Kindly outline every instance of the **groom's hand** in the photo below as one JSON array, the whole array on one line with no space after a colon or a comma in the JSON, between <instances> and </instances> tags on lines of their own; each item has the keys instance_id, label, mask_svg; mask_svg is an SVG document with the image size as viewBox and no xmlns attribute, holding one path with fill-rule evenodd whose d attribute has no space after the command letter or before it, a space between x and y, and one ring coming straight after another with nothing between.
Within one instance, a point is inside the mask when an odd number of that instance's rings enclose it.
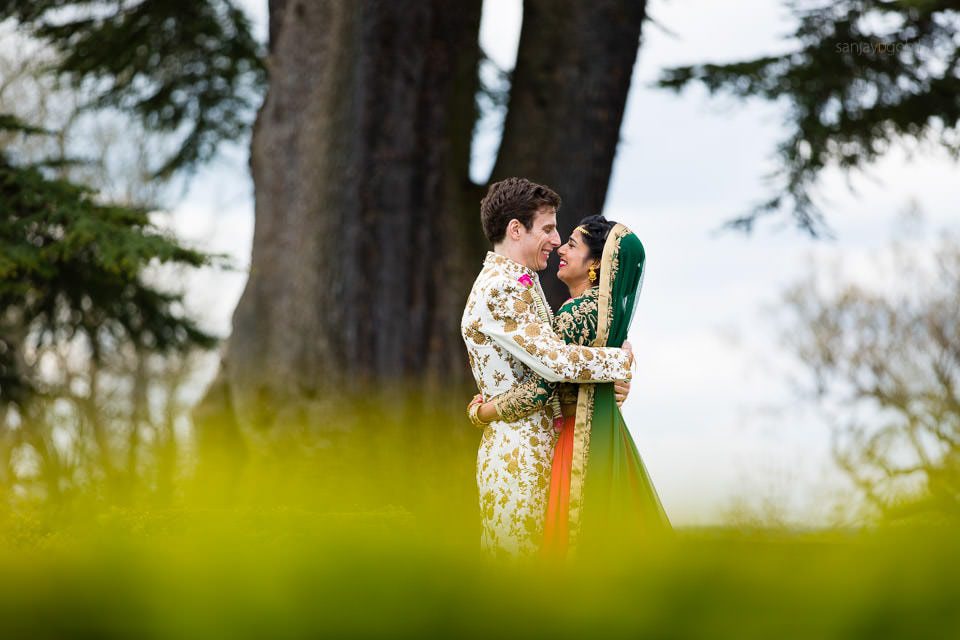
<instances>
[{"instance_id":1,"label":"groom's hand","mask_svg":"<svg viewBox=\"0 0 960 640\"><path fill-rule=\"evenodd\" d=\"M614 390L616 403L618 407L621 407L629 394L630 388L630 381L614 381Z\"/></svg>"}]
</instances>

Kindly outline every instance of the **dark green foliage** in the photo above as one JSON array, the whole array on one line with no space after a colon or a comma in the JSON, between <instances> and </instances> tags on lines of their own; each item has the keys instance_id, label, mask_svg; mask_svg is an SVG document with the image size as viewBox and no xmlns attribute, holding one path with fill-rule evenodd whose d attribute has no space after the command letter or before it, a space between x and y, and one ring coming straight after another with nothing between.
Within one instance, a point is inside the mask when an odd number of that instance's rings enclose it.
<instances>
[{"instance_id":1,"label":"dark green foliage","mask_svg":"<svg viewBox=\"0 0 960 640\"><path fill-rule=\"evenodd\" d=\"M26 134L31 134L48 133L43 129L32 126L11 115L0 113L0 131L16 132Z\"/></svg>"},{"instance_id":2,"label":"dark green foliage","mask_svg":"<svg viewBox=\"0 0 960 640\"><path fill-rule=\"evenodd\" d=\"M896 141L935 141L956 157L960 151L960 46L960 3L956 0L916 0L910 1L846 0L838 2L789 3L799 25L790 40L797 45L788 53L729 64L703 64L665 69L657 85L677 91L696 81L713 93L725 92L740 98L756 97L788 104L788 136L778 147L782 191L729 224L749 231L758 216L787 209L800 227L814 235L825 231L824 217L809 195L819 171L834 164L845 170L861 169L888 151Z\"/></svg>"},{"instance_id":3,"label":"dark green foliage","mask_svg":"<svg viewBox=\"0 0 960 640\"><path fill-rule=\"evenodd\" d=\"M156 168L156 176L167 176L179 168L188 168L211 157L220 141L240 139L247 132L264 83L261 46L253 38L248 18L229 0L155 0L121 3L86 0L68 2L61 0L0 0L0 20L11 18L33 36L50 43L58 53L58 62L50 70L92 90L91 108L115 107L138 116L149 130L183 136L177 151Z\"/></svg>"},{"instance_id":4,"label":"dark green foliage","mask_svg":"<svg viewBox=\"0 0 960 640\"><path fill-rule=\"evenodd\" d=\"M159 351L212 346L216 340L179 311L182 295L162 291L144 281L143 270L151 264L166 263L197 267L213 263L216 257L181 246L175 239L160 232L150 221L146 210L99 203L89 189L48 175L41 166L17 166L0 152L0 402L21 402L36 389L24 355L38 346L85 337L96 362L102 348L127 344ZM7 116L2 123L5 129L32 129Z\"/></svg>"}]
</instances>

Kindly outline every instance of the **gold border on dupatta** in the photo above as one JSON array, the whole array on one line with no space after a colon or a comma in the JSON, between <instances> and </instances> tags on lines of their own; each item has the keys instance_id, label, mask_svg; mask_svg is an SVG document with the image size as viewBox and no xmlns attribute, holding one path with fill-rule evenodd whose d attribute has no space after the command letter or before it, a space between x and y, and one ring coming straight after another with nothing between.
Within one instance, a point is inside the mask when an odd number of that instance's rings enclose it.
<instances>
[{"instance_id":1,"label":"gold border on dupatta","mask_svg":"<svg viewBox=\"0 0 960 640\"><path fill-rule=\"evenodd\" d=\"M573 448L571 468L569 510L568 519L569 549L572 553L576 547L583 506L583 490L589 450L595 388L595 384L581 384L579 388L573 439ZM612 287L619 265L618 257L621 239L632 232L625 226L618 223L610 230L601 258L601 279L598 300L598 318L596 339L591 346L605 346L608 337L613 315Z\"/></svg>"}]
</instances>

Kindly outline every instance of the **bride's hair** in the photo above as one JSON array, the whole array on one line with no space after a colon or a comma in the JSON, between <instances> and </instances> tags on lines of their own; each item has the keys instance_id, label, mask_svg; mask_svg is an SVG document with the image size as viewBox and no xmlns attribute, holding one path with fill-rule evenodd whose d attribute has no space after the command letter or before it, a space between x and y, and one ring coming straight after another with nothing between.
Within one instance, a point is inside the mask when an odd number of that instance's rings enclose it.
<instances>
[{"instance_id":1,"label":"bride's hair","mask_svg":"<svg viewBox=\"0 0 960 640\"><path fill-rule=\"evenodd\" d=\"M592 215L584 218L579 222L577 226L585 230L584 239L589 249L589 258L600 262L605 242L610 231L616 223L608 220L602 215Z\"/></svg>"}]
</instances>

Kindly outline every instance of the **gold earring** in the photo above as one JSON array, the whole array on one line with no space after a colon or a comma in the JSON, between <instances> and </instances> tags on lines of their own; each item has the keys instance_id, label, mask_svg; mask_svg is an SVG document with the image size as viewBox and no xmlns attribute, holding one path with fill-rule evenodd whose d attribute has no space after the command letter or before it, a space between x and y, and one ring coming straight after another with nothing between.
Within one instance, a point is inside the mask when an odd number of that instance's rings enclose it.
<instances>
[{"instance_id":1,"label":"gold earring","mask_svg":"<svg viewBox=\"0 0 960 640\"><path fill-rule=\"evenodd\" d=\"M597 265L591 265L588 271L588 278L591 283L595 282L597 279L597 275L595 270L596 266Z\"/></svg>"}]
</instances>

